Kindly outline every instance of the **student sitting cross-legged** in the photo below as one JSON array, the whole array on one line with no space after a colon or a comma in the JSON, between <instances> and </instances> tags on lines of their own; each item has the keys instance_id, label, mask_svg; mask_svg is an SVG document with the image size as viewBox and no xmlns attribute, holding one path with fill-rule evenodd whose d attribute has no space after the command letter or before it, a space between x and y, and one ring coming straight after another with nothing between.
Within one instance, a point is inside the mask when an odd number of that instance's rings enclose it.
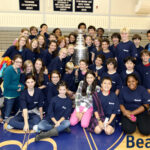
<instances>
[{"instance_id":1,"label":"student sitting cross-legged","mask_svg":"<svg viewBox=\"0 0 150 150\"><path fill-rule=\"evenodd\" d=\"M43 109L42 109L44 98L43 94L40 89L34 87L36 82L34 76L30 75L28 76L27 77L25 83L26 84L26 88L22 93L19 99L20 103L20 111L15 117L10 120L7 126L8 129L12 129L12 128L24 130L25 132L28 131L30 130L28 129L33 129L34 125L37 125L43 117Z\"/></svg>"},{"instance_id":2,"label":"student sitting cross-legged","mask_svg":"<svg viewBox=\"0 0 150 150\"><path fill-rule=\"evenodd\" d=\"M70 121L68 120L71 113L72 107L72 101L66 96L67 88L65 82L62 81L58 86L58 88L59 94L57 96L53 97L49 106L48 113L46 117L38 124L38 130L41 130L40 134L36 135L35 140L35 141L39 141L41 139L53 136L58 136L59 133L63 131L70 132L69 125L70 127ZM45 131L47 132L44 132Z\"/></svg>"}]
</instances>

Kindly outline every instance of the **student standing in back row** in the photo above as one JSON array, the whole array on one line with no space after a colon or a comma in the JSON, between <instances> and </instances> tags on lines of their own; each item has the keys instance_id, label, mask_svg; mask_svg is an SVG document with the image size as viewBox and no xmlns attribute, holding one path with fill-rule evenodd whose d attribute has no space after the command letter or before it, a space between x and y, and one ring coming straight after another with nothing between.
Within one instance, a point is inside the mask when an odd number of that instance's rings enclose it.
<instances>
[{"instance_id":1,"label":"student standing in back row","mask_svg":"<svg viewBox=\"0 0 150 150\"><path fill-rule=\"evenodd\" d=\"M28 40L25 36L21 36L16 43L16 45L10 46L7 50L3 55L2 57L6 57L7 56L11 59L13 59L14 56L18 54L22 56L24 62L26 60L31 60L33 59L32 55L33 57L32 52L27 48L29 47Z\"/></svg>"},{"instance_id":2,"label":"student standing in back row","mask_svg":"<svg viewBox=\"0 0 150 150\"><path fill-rule=\"evenodd\" d=\"M125 69L124 62L123 63L124 58L128 57L126 56L131 56L135 58L135 60L137 56L138 56L136 47L135 47L134 43L129 40L129 30L126 28L122 28L120 31L121 36L121 40L122 40L117 46L115 56L117 58L118 66L118 70L117 68L118 73L119 73Z\"/></svg>"}]
</instances>

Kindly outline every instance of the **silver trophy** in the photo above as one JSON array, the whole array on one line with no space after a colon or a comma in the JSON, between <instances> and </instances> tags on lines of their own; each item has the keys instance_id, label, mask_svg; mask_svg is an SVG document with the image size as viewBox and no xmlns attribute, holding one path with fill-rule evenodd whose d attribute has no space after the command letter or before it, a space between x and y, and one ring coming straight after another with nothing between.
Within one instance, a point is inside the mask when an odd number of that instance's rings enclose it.
<instances>
[{"instance_id":1,"label":"silver trophy","mask_svg":"<svg viewBox=\"0 0 150 150\"><path fill-rule=\"evenodd\" d=\"M84 60L88 61L89 58L88 53L87 47L85 47L85 42L82 30L78 30L78 34L76 43L75 50L73 57L74 64L78 66L80 61L80 60L84 59Z\"/></svg>"}]
</instances>

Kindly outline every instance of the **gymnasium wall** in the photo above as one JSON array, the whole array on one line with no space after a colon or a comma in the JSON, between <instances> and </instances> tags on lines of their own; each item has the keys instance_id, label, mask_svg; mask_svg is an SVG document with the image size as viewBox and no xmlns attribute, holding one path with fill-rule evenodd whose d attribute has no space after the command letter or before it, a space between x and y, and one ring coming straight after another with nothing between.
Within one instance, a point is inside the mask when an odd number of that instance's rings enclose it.
<instances>
[{"instance_id":1,"label":"gymnasium wall","mask_svg":"<svg viewBox=\"0 0 150 150\"><path fill-rule=\"evenodd\" d=\"M58 27L66 29L75 29L77 26L79 22L84 22L88 25L94 25L97 27L103 27L107 30L109 31L119 29L125 26L133 30L140 30L140 31L149 29L150 27L150 15L137 15L134 10L138 0L94 0L94 9L93 13L88 13L66 12L54 12L53 9L53 0L40 0L40 11L20 11L19 8L19 0L3 0L5 1L0 0L2 1L0 7L0 28L12 28L29 27L33 25L39 27L41 23L47 23L49 28L53 28ZM74 4L74 0L73 0L73 4Z\"/></svg>"}]
</instances>

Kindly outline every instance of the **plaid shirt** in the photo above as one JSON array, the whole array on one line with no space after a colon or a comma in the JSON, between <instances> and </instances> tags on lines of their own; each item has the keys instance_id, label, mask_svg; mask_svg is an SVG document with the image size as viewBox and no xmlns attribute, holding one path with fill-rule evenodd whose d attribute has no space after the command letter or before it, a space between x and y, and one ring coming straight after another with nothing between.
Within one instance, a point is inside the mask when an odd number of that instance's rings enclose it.
<instances>
[{"instance_id":1,"label":"plaid shirt","mask_svg":"<svg viewBox=\"0 0 150 150\"><path fill-rule=\"evenodd\" d=\"M79 112L79 109L82 103L82 106L84 106L84 110L82 111L86 112L89 108L93 106L93 101L91 91L91 86L88 86L86 92L87 95L86 96L82 96L82 90L83 82L85 81L80 81L77 92L76 91L75 99L76 111ZM98 86L97 85L95 91L99 92L100 91L100 87Z\"/></svg>"}]
</instances>

